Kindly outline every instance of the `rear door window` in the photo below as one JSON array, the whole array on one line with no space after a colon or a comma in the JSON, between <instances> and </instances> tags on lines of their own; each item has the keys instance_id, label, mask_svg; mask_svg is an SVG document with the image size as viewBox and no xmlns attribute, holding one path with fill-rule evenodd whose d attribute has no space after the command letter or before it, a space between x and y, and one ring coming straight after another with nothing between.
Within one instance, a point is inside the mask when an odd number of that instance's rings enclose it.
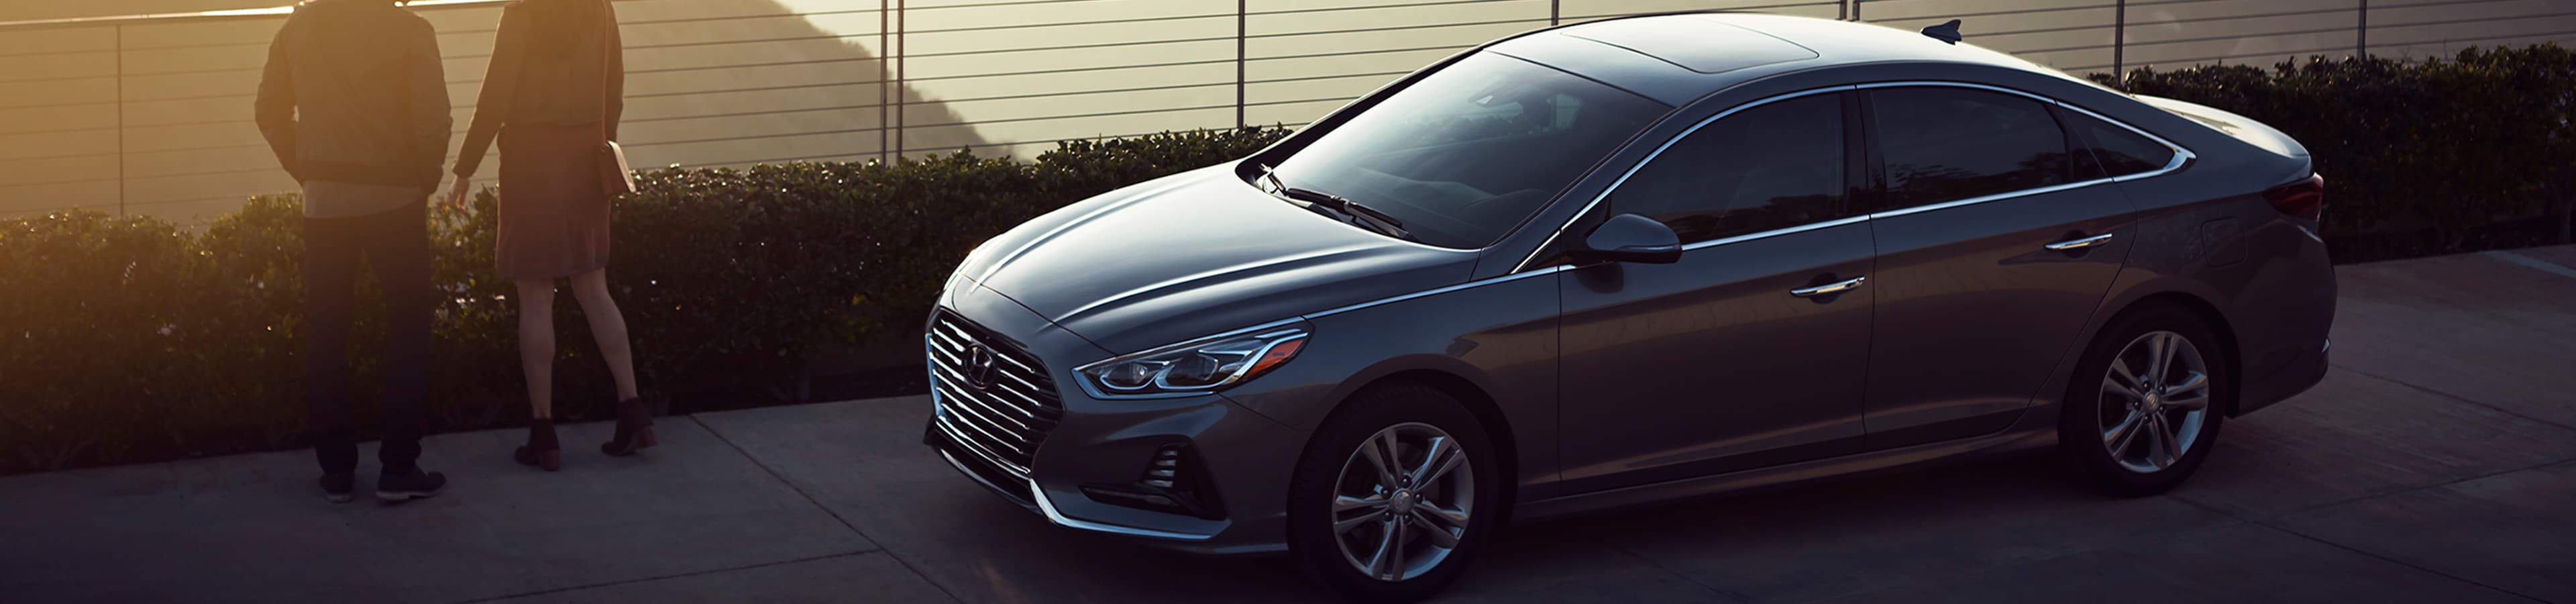
<instances>
[{"instance_id":1,"label":"rear door window","mask_svg":"<svg viewBox=\"0 0 2576 604\"><path fill-rule=\"evenodd\" d=\"M2026 97L1984 90L1950 87L1876 89L1869 91L1888 189L1883 209L1896 209L2027 190L2071 182L2075 168L2067 137L2045 104Z\"/></svg>"}]
</instances>

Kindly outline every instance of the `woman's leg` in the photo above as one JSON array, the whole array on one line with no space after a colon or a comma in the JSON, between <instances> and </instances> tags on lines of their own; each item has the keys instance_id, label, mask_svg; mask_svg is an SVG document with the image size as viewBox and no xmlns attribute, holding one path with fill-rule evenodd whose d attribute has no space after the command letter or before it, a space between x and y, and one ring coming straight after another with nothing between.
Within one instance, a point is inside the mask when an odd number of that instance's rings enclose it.
<instances>
[{"instance_id":1,"label":"woman's leg","mask_svg":"<svg viewBox=\"0 0 2576 604\"><path fill-rule=\"evenodd\" d=\"M604 360L608 363L620 401L638 398L638 388L633 367L631 345L626 324L608 289L604 268L571 277L573 294L583 310Z\"/></svg>"},{"instance_id":2,"label":"woman's leg","mask_svg":"<svg viewBox=\"0 0 2576 604\"><path fill-rule=\"evenodd\" d=\"M516 281L519 298L519 344L533 419L551 419L551 368L555 353L554 329L552 318L552 306L554 298L554 282L550 279L522 279Z\"/></svg>"}]
</instances>

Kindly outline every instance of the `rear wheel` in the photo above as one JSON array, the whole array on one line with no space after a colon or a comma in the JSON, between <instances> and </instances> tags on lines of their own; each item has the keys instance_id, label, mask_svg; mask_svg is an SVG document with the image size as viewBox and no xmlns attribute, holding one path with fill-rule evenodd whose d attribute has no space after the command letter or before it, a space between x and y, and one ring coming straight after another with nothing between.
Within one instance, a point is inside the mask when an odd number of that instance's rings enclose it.
<instances>
[{"instance_id":1,"label":"rear wheel","mask_svg":"<svg viewBox=\"0 0 2576 604\"><path fill-rule=\"evenodd\" d=\"M2208 326L2195 314L2169 305L2143 308L2116 318L2089 347L2070 385L2061 416L2060 448L2080 472L2108 493L2123 496L2155 495L2174 488L2196 471L2214 447L2233 395L2226 387L2232 366Z\"/></svg>"},{"instance_id":2,"label":"rear wheel","mask_svg":"<svg viewBox=\"0 0 2576 604\"><path fill-rule=\"evenodd\" d=\"M1290 491L1289 528L1292 557L1305 572L1344 596L1371 602L1413 602L1435 594L1461 575L1499 510L1499 463L1480 424L1452 395L1419 384L1398 384L1364 391L1319 429L1299 463Z\"/></svg>"}]
</instances>

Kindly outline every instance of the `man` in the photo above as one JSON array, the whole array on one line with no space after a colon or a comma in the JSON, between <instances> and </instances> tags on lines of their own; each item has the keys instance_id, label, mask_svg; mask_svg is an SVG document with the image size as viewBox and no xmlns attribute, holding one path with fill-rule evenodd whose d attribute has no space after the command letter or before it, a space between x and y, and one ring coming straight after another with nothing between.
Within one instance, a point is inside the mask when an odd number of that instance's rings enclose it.
<instances>
[{"instance_id":1,"label":"man","mask_svg":"<svg viewBox=\"0 0 2576 604\"><path fill-rule=\"evenodd\" d=\"M445 487L445 476L418 468L433 304L425 201L439 183L451 128L446 84L432 25L389 0L314 0L300 4L274 38L255 105L257 122L280 163L303 186L309 419L326 498L337 503L351 500L358 454L351 422L351 378L346 356L359 269L372 267L385 303L387 349L384 361L384 422L376 496L391 503L435 495Z\"/></svg>"}]
</instances>

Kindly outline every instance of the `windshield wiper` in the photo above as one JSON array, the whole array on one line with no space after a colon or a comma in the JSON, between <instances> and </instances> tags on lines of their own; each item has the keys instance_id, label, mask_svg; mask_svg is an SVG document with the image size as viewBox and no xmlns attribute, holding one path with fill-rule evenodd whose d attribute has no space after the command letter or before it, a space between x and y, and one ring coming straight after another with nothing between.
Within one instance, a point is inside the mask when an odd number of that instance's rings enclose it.
<instances>
[{"instance_id":1,"label":"windshield wiper","mask_svg":"<svg viewBox=\"0 0 2576 604\"><path fill-rule=\"evenodd\" d=\"M1272 186L1274 194L1290 200L1306 202L1306 207L1328 210L1350 223L1407 241L1420 242L1405 229L1401 221L1379 210L1341 196L1317 190L1287 186L1275 176L1273 167L1265 164L1258 166L1262 169L1261 176Z\"/></svg>"},{"instance_id":2,"label":"windshield wiper","mask_svg":"<svg viewBox=\"0 0 2576 604\"><path fill-rule=\"evenodd\" d=\"M1418 241L1405 230L1402 222L1392 216L1363 204L1344 198L1341 208L1344 212L1374 223L1373 227L1388 235L1409 241Z\"/></svg>"}]
</instances>

